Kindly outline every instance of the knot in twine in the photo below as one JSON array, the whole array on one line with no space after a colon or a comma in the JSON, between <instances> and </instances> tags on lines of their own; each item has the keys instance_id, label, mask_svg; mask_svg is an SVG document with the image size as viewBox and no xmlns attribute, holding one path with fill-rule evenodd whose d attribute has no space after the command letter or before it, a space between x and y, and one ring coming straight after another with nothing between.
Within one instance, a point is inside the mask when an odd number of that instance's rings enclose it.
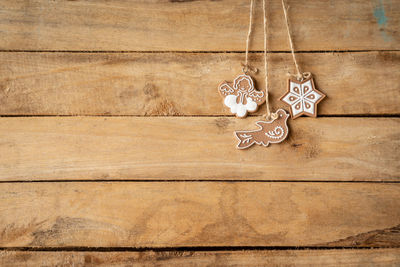
<instances>
[{"instance_id":1,"label":"knot in twine","mask_svg":"<svg viewBox=\"0 0 400 267\"><path fill-rule=\"evenodd\" d=\"M306 72L294 74L291 74L289 71L287 74L288 76L296 78L298 81L302 82L304 80L308 79L313 75L309 72Z\"/></svg>"},{"instance_id":2,"label":"knot in twine","mask_svg":"<svg viewBox=\"0 0 400 267\"><path fill-rule=\"evenodd\" d=\"M242 67L242 69L243 73L248 74L250 72L257 73L258 71L259 70L255 67L250 66L250 65L245 63L241 63Z\"/></svg>"},{"instance_id":3,"label":"knot in twine","mask_svg":"<svg viewBox=\"0 0 400 267\"><path fill-rule=\"evenodd\" d=\"M276 120L278 118L278 114L276 113L268 113L270 114L265 114L265 117L267 121L274 120Z\"/></svg>"}]
</instances>

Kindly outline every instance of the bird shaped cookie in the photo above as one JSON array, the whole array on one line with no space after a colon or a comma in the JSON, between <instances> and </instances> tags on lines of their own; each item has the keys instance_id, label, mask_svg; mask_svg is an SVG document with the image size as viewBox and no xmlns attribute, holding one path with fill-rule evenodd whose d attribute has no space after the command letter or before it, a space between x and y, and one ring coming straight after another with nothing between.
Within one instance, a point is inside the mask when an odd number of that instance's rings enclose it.
<instances>
[{"instance_id":1,"label":"bird shaped cookie","mask_svg":"<svg viewBox=\"0 0 400 267\"><path fill-rule=\"evenodd\" d=\"M240 118L246 117L248 112L254 112L259 108L257 107L265 102L265 93L254 88L254 83L251 77L245 74L241 74L235 78L233 83L226 82L221 83L218 88L220 95L224 98L224 102L225 106L229 107L231 112Z\"/></svg>"},{"instance_id":2,"label":"bird shaped cookie","mask_svg":"<svg viewBox=\"0 0 400 267\"><path fill-rule=\"evenodd\" d=\"M277 118L271 121L257 121L256 124L259 128L258 130L246 131L235 131L235 135L239 141L237 148L240 149L245 149L255 144L260 145L267 146L271 143L279 143L283 141L287 137L288 133L287 118L288 120L289 114L285 110L279 109L276 114L277 114Z\"/></svg>"}]
</instances>

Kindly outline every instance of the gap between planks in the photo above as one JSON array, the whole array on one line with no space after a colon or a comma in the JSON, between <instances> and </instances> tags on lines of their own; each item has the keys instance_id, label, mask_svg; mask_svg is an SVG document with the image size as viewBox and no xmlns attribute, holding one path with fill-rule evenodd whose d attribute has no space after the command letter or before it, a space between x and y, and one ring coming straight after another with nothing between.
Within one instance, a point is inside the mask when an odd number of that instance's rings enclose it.
<instances>
[{"instance_id":1,"label":"gap between planks","mask_svg":"<svg viewBox=\"0 0 400 267\"><path fill-rule=\"evenodd\" d=\"M195 51L174 50L156 51L124 50L61 50L0 50L0 53L119 53L123 54L125 53L152 54L180 54L178 53L187 54L227 54L244 54L246 51L220 51L222 50L214 51ZM373 50L302 50L294 51L294 53L319 54L328 53L358 53L381 52L400 52L400 49L387 49L389 50L381 49L375 49ZM270 50L266 52L269 54L290 54L292 51L284 50ZM264 53L264 51L249 51L250 54L259 54Z\"/></svg>"},{"instance_id":2,"label":"gap between planks","mask_svg":"<svg viewBox=\"0 0 400 267\"><path fill-rule=\"evenodd\" d=\"M6 266L35 266L39 265L54 266L132 266L181 266L185 267L192 266L323 266L373 266L377 265L382 266L397 266L400 262L400 257L398 249L344 250L338 249L336 250L277 250L265 251L255 250L233 251L164 251L157 252L153 251L135 252L124 251L122 252L82 252L78 251L74 252L69 252L65 251L57 252L46 251L42 252L20 251L0 251L0 262Z\"/></svg>"},{"instance_id":3,"label":"gap between planks","mask_svg":"<svg viewBox=\"0 0 400 267\"><path fill-rule=\"evenodd\" d=\"M67 252L71 251L90 252L141 252L152 251L156 252L191 251L202 252L225 251L283 251L292 250L296 251L313 250L356 250L366 250L379 249L383 250L400 248L399 246L378 247L380 246L373 247L369 246L354 247L346 246L335 246L331 247L327 246L193 246L171 247L83 247L77 246L79 247L0 247L0 251L21 251L44 252L49 251L56 252Z\"/></svg>"},{"instance_id":4,"label":"gap between planks","mask_svg":"<svg viewBox=\"0 0 400 267\"><path fill-rule=\"evenodd\" d=\"M196 179L192 180L186 179L178 180L156 179L144 179L146 180L138 179L103 179L95 180L85 179L71 180L62 179L58 180L12 180L0 181L0 184L17 183L95 183L112 183L116 182L125 183L143 183L141 182L150 183L188 183L186 182L195 183L199 182L230 183L348 183L371 184L396 184L400 183L400 181L375 181L371 180L367 181L355 180L356 181L336 180L247 180L239 179L241 180L233 179L229 180L219 179Z\"/></svg>"},{"instance_id":5,"label":"gap between planks","mask_svg":"<svg viewBox=\"0 0 400 267\"><path fill-rule=\"evenodd\" d=\"M57 117L133 117L137 117L141 118L144 117L161 118L166 117L164 118L173 117L186 117L191 118L189 117L200 118L235 118L235 115L180 115L182 114L176 115L156 115L148 114L150 115L127 114L126 115L120 114L85 114L81 115L77 114L63 114L59 115L47 114L35 114L37 115L24 114L18 115L11 114L7 115L0 115L0 118L9 118L34 117L45 118L50 117L48 118ZM400 114L394 113L396 114L326 114L318 115L319 118L325 118L323 117L330 118L400 118ZM252 117L256 118L261 116L259 115L249 114L247 117Z\"/></svg>"}]
</instances>

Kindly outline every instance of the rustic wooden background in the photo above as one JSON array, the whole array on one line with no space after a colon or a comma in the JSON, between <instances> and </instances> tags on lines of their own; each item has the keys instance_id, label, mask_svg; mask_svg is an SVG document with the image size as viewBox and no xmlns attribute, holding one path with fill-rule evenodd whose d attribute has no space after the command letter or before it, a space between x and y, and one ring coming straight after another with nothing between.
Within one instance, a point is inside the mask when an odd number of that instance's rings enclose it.
<instances>
[{"instance_id":1,"label":"rustic wooden background","mask_svg":"<svg viewBox=\"0 0 400 267\"><path fill-rule=\"evenodd\" d=\"M301 118L290 122L290 137L282 144L237 151L232 130L249 128L259 115L243 120L233 117L222 104L215 87L223 80L234 78L240 71L248 22L248 0L211 1L157 0L73 0L1 0L0 8L0 266L130 266L134 265L217 266L309 265L352 266L399 266L400 260L400 0L287 0L294 41L300 66L314 74L317 87L329 96L319 106L319 119ZM270 0L268 5L271 94L273 109L284 106L275 100L286 91L286 73L294 71L286 34L280 0ZM255 28L250 57L256 66L262 69L262 18L261 1L257 1ZM262 89L263 71L254 76Z\"/></svg>"}]
</instances>

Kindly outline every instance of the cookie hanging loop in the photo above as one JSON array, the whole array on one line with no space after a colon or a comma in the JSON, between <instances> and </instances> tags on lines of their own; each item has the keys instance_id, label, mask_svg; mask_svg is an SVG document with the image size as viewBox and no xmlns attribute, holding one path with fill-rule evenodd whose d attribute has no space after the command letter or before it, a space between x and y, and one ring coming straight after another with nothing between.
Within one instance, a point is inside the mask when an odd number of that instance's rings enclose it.
<instances>
[{"instance_id":1,"label":"cookie hanging loop","mask_svg":"<svg viewBox=\"0 0 400 267\"><path fill-rule=\"evenodd\" d=\"M258 69L255 67L251 67L251 66L247 64L243 64L242 62L242 67L243 65L242 69L243 73L247 75L251 72L256 73L258 72Z\"/></svg>"},{"instance_id":2,"label":"cookie hanging loop","mask_svg":"<svg viewBox=\"0 0 400 267\"><path fill-rule=\"evenodd\" d=\"M305 72L301 74L292 74L289 72L286 74L291 77L294 77L297 81L302 82L307 79L311 78L312 74L309 72Z\"/></svg>"},{"instance_id":3,"label":"cookie hanging loop","mask_svg":"<svg viewBox=\"0 0 400 267\"><path fill-rule=\"evenodd\" d=\"M294 75L298 81L302 82L304 79L302 74L298 73L297 75Z\"/></svg>"},{"instance_id":4,"label":"cookie hanging loop","mask_svg":"<svg viewBox=\"0 0 400 267\"><path fill-rule=\"evenodd\" d=\"M249 69L248 65L247 64L243 64L243 66L242 70L244 74L248 75Z\"/></svg>"},{"instance_id":5,"label":"cookie hanging loop","mask_svg":"<svg viewBox=\"0 0 400 267\"><path fill-rule=\"evenodd\" d=\"M273 121L277 119L278 118L278 114L275 112L276 113L272 113L266 114L264 115L266 120L269 121Z\"/></svg>"},{"instance_id":6,"label":"cookie hanging loop","mask_svg":"<svg viewBox=\"0 0 400 267\"><path fill-rule=\"evenodd\" d=\"M303 79L307 79L311 78L312 75L311 72L304 72L302 75Z\"/></svg>"}]
</instances>

